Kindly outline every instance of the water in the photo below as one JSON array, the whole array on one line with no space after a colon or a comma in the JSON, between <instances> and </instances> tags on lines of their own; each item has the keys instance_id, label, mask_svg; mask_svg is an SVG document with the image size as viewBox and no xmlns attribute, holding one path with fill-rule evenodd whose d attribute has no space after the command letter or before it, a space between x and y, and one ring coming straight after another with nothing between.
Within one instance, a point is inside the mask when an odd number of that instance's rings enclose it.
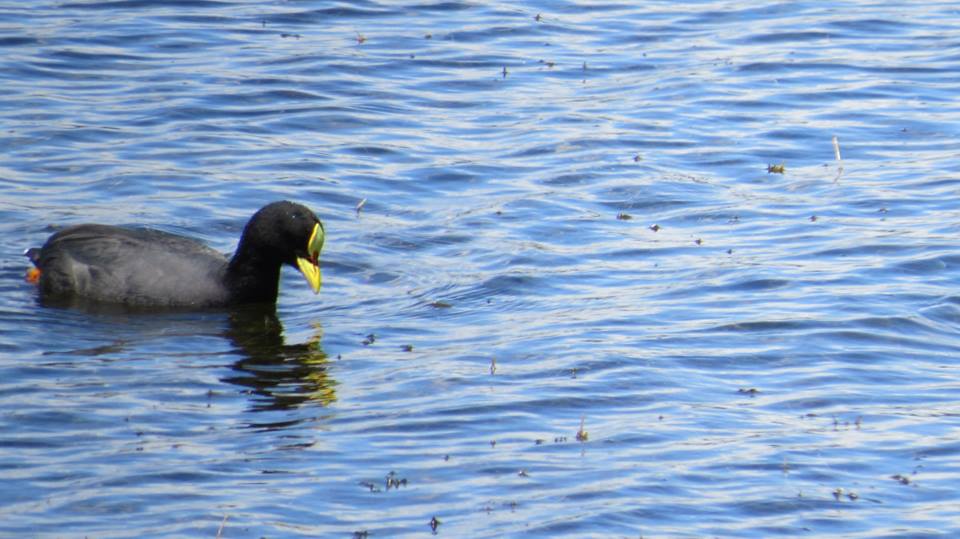
<instances>
[{"instance_id":1,"label":"water","mask_svg":"<svg viewBox=\"0 0 960 539\"><path fill-rule=\"evenodd\" d=\"M2 160L0 166L0 535L17 537L425 537L464 537L952 537L960 533L960 295L957 67L960 5L952 2L658 2L425 3L133 1L6 3L0 11ZM285 271L277 312L127 313L44 307L23 278L25 248L40 244L55 226L84 222L151 225L231 251L246 219L265 202L284 197L308 204L325 220L324 290L315 298L295 272Z\"/></svg>"}]
</instances>

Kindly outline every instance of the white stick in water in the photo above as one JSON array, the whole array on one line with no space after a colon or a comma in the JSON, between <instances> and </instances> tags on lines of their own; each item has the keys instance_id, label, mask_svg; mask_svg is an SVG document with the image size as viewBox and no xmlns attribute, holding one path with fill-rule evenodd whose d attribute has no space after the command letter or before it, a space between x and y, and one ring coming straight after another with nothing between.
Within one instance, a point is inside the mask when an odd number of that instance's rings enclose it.
<instances>
[{"instance_id":1,"label":"white stick in water","mask_svg":"<svg viewBox=\"0 0 960 539\"><path fill-rule=\"evenodd\" d=\"M834 182L838 181L843 172L843 164L840 151L839 141L837 136L833 136L832 141L835 153L835 157L838 166L837 173L836 177L834 178Z\"/></svg>"}]
</instances>

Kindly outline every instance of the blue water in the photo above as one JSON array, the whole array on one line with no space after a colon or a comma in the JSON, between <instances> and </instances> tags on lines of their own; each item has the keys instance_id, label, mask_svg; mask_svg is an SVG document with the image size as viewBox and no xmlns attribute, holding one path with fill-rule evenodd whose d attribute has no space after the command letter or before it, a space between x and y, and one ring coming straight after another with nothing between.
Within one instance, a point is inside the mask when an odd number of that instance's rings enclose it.
<instances>
[{"instance_id":1,"label":"blue water","mask_svg":"<svg viewBox=\"0 0 960 539\"><path fill-rule=\"evenodd\" d=\"M0 536L19 537L717 537L954 537L960 534L960 112L960 5L955 2L582 2L533 3L122 0L2 3L0 22ZM285 270L276 317L251 312L129 313L43 306L24 277L23 249L41 244L56 227L84 222L145 225L193 236L223 251L231 251L247 218L266 202L284 197L309 205L325 222L324 289L315 297L295 271Z\"/></svg>"}]
</instances>

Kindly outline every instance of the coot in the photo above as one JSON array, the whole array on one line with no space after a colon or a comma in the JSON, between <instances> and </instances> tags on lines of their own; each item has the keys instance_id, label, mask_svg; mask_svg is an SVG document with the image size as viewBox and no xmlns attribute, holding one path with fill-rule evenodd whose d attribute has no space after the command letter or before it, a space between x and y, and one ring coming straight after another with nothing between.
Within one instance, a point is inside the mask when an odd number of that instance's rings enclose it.
<instances>
[{"instance_id":1,"label":"coot","mask_svg":"<svg viewBox=\"0 0 960 539\"><path fill-rule=\"evenodd\" d=\"M86 300L101 303L148 307L200 308L276 302L281 265L297 267L317 294L321 285L319 257L324 241L324 227L314 213L303 205L287 201L281 201L266 205L254 214L246 225L234 254L230 258L190 238L155 230L92 224L72 226L53 234L41 248L29 249L26 254L36 266L27 277L38 283L41 296L46 299Z\"/></svg>"}]
</instances>

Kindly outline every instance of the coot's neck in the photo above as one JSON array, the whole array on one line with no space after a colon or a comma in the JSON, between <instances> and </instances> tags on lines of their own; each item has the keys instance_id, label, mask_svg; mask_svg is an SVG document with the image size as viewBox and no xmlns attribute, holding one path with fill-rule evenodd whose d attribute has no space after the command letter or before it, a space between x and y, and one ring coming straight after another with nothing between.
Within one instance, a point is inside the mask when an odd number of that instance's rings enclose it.
<instances>
[{"instance_id":1,"label":"coot's neck","mask_svg":"<svg viewBox=\"0 0 960 539\"><path fill-rule=\"evenodd\" d=\"M275 304L278 296L278 290L281 266L279 259L269 250L260 250L249 244L246 238L242 238L236 252L227 265L226 274L226 281L233 304L260 303L270 303Z\"/></svg>"}]
</instances>

